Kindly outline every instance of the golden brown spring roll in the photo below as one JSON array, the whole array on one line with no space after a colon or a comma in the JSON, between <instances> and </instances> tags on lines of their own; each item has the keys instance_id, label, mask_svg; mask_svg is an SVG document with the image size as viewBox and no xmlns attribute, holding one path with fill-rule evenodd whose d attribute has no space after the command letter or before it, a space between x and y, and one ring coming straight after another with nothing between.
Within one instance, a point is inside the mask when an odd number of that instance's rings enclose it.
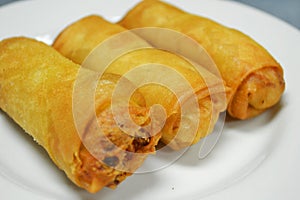
<instances>
[{"instance_id":1,"label":"golden brown spring roll","mask_svg":"<svg viewBox=\"0 0 300 200\"><path fill-rule=\"evenodd\" d=\"M132 32L123 39L119 39L119 43L112 45L110 50L127 48L123 46L143 47L143 48L125 53L113 60L105 71L107 72L122 75L145 64L152 63L158 63L165 66L169 69L174 70L191 85L193 92L196 96L200 114L199 119L191 119L190 121L186 119L181 119L181 112L178 99L188 94L188 92L182 91L181 96L177 98L172 91L156 84L149 84L140 88L140 91L145 98L147 106L151 106L155 104L159 104L163 106L166 112L166 122L162 132L162 142L169 145L172 149L179 149L195 143L212 131L220 112L226 108L224 88L223 81L212 74L203 68L201 75L192 70L193 65L186 60L179 56L169 52L152 48L148 43L134 35ZM84 63L85 59L90 60L89 55L97 51L97 46L106 42L111 36L115 36L127 30L120 26L109 22L98 16L88 16L72 24L61 32L54 42L53 47L68 58L80 64ZM172 75L166 75L162 79L171 82L173 86L180 85L180 81L174 81ZM147 80L150 72L154 67L147 73L139 73L134 77ZM101 54L100 59L93 62L95 66L104 60L106 56ZM197 125L196 132L192 127L197 120L201 121ZM153 75L159 77L163 72ZM188 113L186 118L192 117ZM183 131L177 131L182 129L187 128ZM187 99L192 98L192 96L185 98ZM132 79L128 78L133 83Z\"/></svg>"},{"instance_id":2,"label":"golden brown spring roll","mask_svg":"<svg viewBox=\"0 0 300 200\"><path fill-rule=\"evenodd\" d=\"M188 13L166 3L156 0L144 0L127 13L128 14L118 23L128 29L148 27L157 27L166 28L181 32L194 39L205 48L216 64L222 77L226 83L231 89L229 96L228 113L235 118L246 119L257 115L274 105L279 101L284 90L285 86L283 75L283 70L279 63L261 46L248 36L236 30L221 25L209 19ZM155 46L160 44L158 39L150 35L139 35ZM196 57L192 58L196 61Z\"/></svg>"},{"instance_id":3,"label":"golden brown spring roll","mask_svg":"<svg viewBox=\"0 0 300 200\"><path fill-rule=\"evenodd\" d=\"M136 137L123 132L115 121L110 105L112 94L119 77L108 73L96 83L94 112L90 113L79 108L75 109L73 91L79 70L85 74L95 74L87 69L80 69L80 67L64 57L52 48L43 43L28 38L10 38L0 42L0 108L5 112L43 147L57 166L66 173L69 179L79 186L92 193L96 192L105 186L114 188L142 164L147 155L153 153L160 137L160 133L150 137ZM137 124L142 125L148 122L148 110L144 107L145 101L140 93L136 92L129 101L130 116ZM76 112L85 117L80 123L76 125L75 116ZM127 109L121 105L116 105L122 111ZM86 89L83 84L81 88L83 93ZM100 128L101 132L95 130L96 125ZM80 134L79 127L82 127L84 131Z\"/></svg>"}]
</instances>

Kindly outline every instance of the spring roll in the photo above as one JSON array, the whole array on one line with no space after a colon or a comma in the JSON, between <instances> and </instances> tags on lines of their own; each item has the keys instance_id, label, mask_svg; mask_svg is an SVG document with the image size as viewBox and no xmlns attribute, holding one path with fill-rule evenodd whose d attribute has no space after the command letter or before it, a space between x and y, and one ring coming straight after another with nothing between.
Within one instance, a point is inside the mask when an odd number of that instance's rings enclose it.
<instances>
[{"instance_id":1,"label":"spring roll","mask_svg":"<svg viewBox=\"0 0 300 200\"><path fill-rule=\"evenodd\" d=\"M162 105L166 113L166 121L162 133L161 141L174 149L180 149L196 143L212 131L220 112L226 110L225 91L222 79L217 77L202 67L203 72L201 74L194 72L192 64L178 55L170 52L153 48L143 40L132 33L128 33L124 39L118 39L119 42L109 45L108 52L112 51L114 52L120 49L130 47L141 47L138 49L127 52L116 58L108 66L105 72L114 73L120 75L125 75L132 70L136 69L145 64L157 63L164 66L170 71L174 71L190 84L193 95L181 90L177 96L169 89L154 83L150 83L139 88L145 98L147 107L158 104ZM109 22L98 16L92 15L81 19L70 25L61 32L53 43L53 47L63 55L79 64L83 64L89 61L95 65L99 65L107 56L100 53L101 60L91 61L91 55L103 44L115 36L117 37L124 32L129 32L121 26ZM154 66L144 73L140 72L135 76L130 78L126 76L130 81L135 82L131 79L149 80L149 77L161 77L161 79L155 81L160 83L160 81L171 83L171 88L184 82L173 80L175 76L168 74L163 75L163 71L155 73ZM182 105L192 98L195 93L197 105L199 109L200 117L196 118L192 118L193 112L183 114L179 105L179 98L183 101ZM198 119L199 123L195 124ZM197 126L196 129L191 127Z\"/></svg>"},{"instance_id":2,"label":"spring roll","mask_svg":"<svg viewBox=\"0 0 300 200\"><path fill-rule=\"evenodd\" d=\"M130 175L141 165L148 154L153 154L160 137L160 133L147 137L140 137L125 133L115 121L110 104L111 104L112 93L119 78L117 75L107 74L96 82L94 112L89 112L80 108L75 109L73 91L79 71L85 74L95 74L91 70L85 69L65 58L51 47L32 39L19 37L7 39L0 42L0 109L6 113L31 136L39 144L45 149L55 164L66 173L67 177L78 186L83 188L92 193L96 192L105 186L113 188ZM142 95L136 92L130 100L127 107L134 122L142 126L149 122L148 111L145 107L145 101ZM83 117L80 123L74 119L76 112ZM82 85L80 94L84 94L86 88ZM118 105L121 111L126 110L123 105ZM96 131L95 127L99 127L101 131ZM78 131L80 126L84 132Z\"/></svg>"},{"instance_id":3,"label":"spring roll","mask_svg":"<svg viewBox=\"0 0 300 200\"><path fill-rule=\"evenodd\" d=\"M223 79L231 90L228 97L228 112L232 117L240 119L245 119L253 117L273 106L279 101L285 88L285 84L283 76L283 70L279 63L260 45L248 36L236 30L224 26L209 19L188 13L177 8L169 4L156 0L143 0L128 13L119 23L119 24L128 29L132 29L146 27L157 27L171 29L185 34L193 39L203 46L215 62ZM156 47L161 41L149 34L139 35ZM191 54L192 60L198 61L197 57Z\"/></svg>"}]
</instances>

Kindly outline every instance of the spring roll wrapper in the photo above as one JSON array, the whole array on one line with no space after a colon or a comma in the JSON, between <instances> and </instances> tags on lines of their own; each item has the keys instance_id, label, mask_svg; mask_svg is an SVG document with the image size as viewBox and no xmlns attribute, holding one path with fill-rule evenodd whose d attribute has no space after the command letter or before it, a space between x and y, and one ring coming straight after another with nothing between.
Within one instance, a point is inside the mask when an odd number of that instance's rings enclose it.
<instances>
[{"instance_id":1,"label":"spring roll wrapper","mask_svg":"<svg viewBox=\"0 0 300 200\"><path fill-rule=\"evenodd\" d=\"M165 109L167 117L165 125L163 129L161 141L174 149L179 149L195 143L212 131L220 112L226 110L226 102L221 99L225 99L225 91L223 81L217 78L213 74L202 68L203 72L201 75L193 70L194 68L188 61L172 53L165 51L152 48L149 44L134 35L132 39L121 39L119 45L113 44L110 49L121 47L125 43L128 45L136 46L140 43L142 46L146 46L150 47L128 52L117 58L107 67L106 72L122 75L138 66L150 63L158 63L168 67L174 70L188 81L197 97L198 105L200 109L200 118L197 131L194 133L188 130L189 122L186 122L187 130L182 134L176 134L181 122L185 123L180 120L180 106L178 106L178 100L172 92L164 87L156 84L149 84L138 89L145 98L147 106L158 104L162 105ZM99 60L91 61L93 59L89 55L94 48L93 54L96 50L96 47L102 42L109 38L127 30L120 26L109 22L98 16L92 15L81 19L72 24L60 33L54 42L53 47L65 56L73 61L81 64L88 56L88 60L95 65L100 62ZM148 73L136 75L141 79L149 77ZM167 76L163 79L172 79ZM183 91L182 95L185 95Z\"/></svg>"},{"instance_id":2,"label":"spring roll wrapper","mask_svg":"<svg viewBox=\"0 0 300 200\"><path fill-rule=\"evenodd\" d=\"M95 100L96 120L93 120L92 113L83 112L86 118L80 125L86 129L81 136L76 129L72 107L72 101L73 89L80 66L65 58L51 47L32 39L24 38L12 38L0 41L0 108L5 112L43 147L57 166L64 171L71 181L90 192L94 193L106 186L114 188L142 164L147 154L154 152L159 139L160 135L147 138L136 138L121 131L115 122L111 110L110 105L112 92L119 77L115 75L108 74L96 83ZM148 120L148 111L144 108L145 102L142 95L136 93L130 101L129 106L131 116L136 123L143 124ZM101 133L93 131L94 127L92 124L100 125ZM129 153L145 153L140 156L135 156ZM87 73L92 73L86 69L81 69Z\"/></svg>"},{"instance_id":3,"label":"spring roll wrapper","mask_svg":"<svg viewBox=\"0 0 300 200\"><path fill-rule=\"evenodd\" d=\"M144 0L127 13L127 15L118 23L128 29L148 27L157 27L171 29L185 34L195 40L204 47L216 64L223 79L231 90L228 98L228 113L235 118L246 119L257 115L276 104L280 99L284 90L285 86L283 75L283 70L279 63L260 45L248 36L236 30L224 26L204 17L197 16L183 11L173 6L161 1L153 0ZM159 45L159 41L154 37L150 35L145 34L140 36L155 46ZM197 62L197 57L192 58Z\"/></svg>"}]
</instances>

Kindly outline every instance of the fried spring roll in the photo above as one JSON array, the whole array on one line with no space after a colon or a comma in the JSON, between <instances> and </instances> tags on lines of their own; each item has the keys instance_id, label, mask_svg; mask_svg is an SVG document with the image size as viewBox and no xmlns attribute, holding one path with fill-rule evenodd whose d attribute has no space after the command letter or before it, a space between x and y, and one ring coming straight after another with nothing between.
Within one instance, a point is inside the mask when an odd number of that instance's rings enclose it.
<instances>
[{"instance_id":1,"label":"fried spring roll","mask_svg":"<svg viewBox=\"0 0 300 200\"><path fill-rule=\"evenodd\" d=\"M199 74L192 70L193 65L179 56L169 52L152 48L149 44L136 36L133 36L134 39L120 39L120 42L111 46L111 50L127 48L123 46L141 46L141 49L128 52L117 58L107 67L106 72L122 75L144 64L153 63L158 63L165 66L169 69L175 70L177 74L183 77L191 86L194 94L196 94L198 106L200 109L200 116L197 130L193 132L192 125L197 119L185 120L180 118L181 112L177 100L188 93L181 90L183 96L177 97L169 90L162 86L155 84L149 84L139 89L145 98L147 106L158 104L162 105L166 111L166 122L162 132L162 142L169 145L172 149L179 149L195 143L212 131L220 113L226 109L224 82L203 68L203 73ZM98 45L107 41L111 36L115 36L127 30L120 26L109 22L98 16L88 16L72 24L62 31L53 43L53 47L59 51L63 55L77 63L82 64L86 58L90 61L90 54L95 52ZM172 81L173 76L169 74L161 78L167 81L171 82L173 86L180 85L180 82ZM151 69L148 73L138 73L135 77L147 80ZM100 54L100 60L93 61L94 65L97 65L107 56ZM180 126L182 129L187 128L183 132L179 132ZM153 75L159 77L163 72Z\"/></svg>"},{"instance_id":2,"label":"fried spring roll","mask_svg":"<svg viewBox=\"0 0 300 200\"><path fill-rule=\"evenodd\" d=\"M0 108L5 112L43 147L57 166L64 171L71 181L90 192L95 193L105 186L114 188L142 164L148 154L153 153L160 137L159 133L154 136L145 138L132 136L122 131L116 123L110 105L113 91L119 76L108 74L96 83L95 98L95 111L90 113L85 110L75 109L71 106L74 99L73 90L80 67L64 57L52 48L43 43L28 38L10 38L0 42ZM138 124L142 125L148 121L148 110L144 107L145 103L142 94L136 93L132 97L128 105L132 119ZM76 125L74 117L75 111L86 118ZM93 124L100 127L101 132L95 131ZM80 69L85 73L94 73L87 69ZM79 125L84 129L83 133L78 132ZM120 105L121 111L124 105ZM82 87L83 92L86 87Z\"/></svg>"},{"instance_id":3,"label":"fried spring roll","mask_svg":"<svg viewBox=\"0 0 300 200\"><path fill-rule=\"evenodd\" d=\"M183 11L169 4L156 0L144 0L127 13L128 14L118 23L128 29L148 27L157 27L166 28L181 32L194 39L205 48L216 64L222 77L231 90L228 101L228 113L232 116L239 119L246 119L257 115L276 104L280 99L285 87L283 75L283 70L279 63L261 46L248 36L236 30L221 25L209 19L191 14ZM151 35L145 34L139 35L156 47L161 41ZM192 58L196 61L197 57Z\"/></svg>"}]
</instances>

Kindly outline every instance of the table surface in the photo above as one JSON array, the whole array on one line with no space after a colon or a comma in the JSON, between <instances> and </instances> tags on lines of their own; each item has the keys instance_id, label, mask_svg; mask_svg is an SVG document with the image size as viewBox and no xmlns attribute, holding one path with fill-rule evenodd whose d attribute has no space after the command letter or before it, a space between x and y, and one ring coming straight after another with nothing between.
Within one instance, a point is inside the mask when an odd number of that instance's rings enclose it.
<instances>
[{"instance_id":1,"label":"table surface","mask_svg":"<svg viewBox=\"0 0 300 200\"><path fill-rule=\"evenodd\" d=\"M269 13L283 20L297 28L300 29L300 0L233 0L235 1L252 6ZM0 6L1 6L20 0L0 0Z\"/></svg>"}]
</instances>

